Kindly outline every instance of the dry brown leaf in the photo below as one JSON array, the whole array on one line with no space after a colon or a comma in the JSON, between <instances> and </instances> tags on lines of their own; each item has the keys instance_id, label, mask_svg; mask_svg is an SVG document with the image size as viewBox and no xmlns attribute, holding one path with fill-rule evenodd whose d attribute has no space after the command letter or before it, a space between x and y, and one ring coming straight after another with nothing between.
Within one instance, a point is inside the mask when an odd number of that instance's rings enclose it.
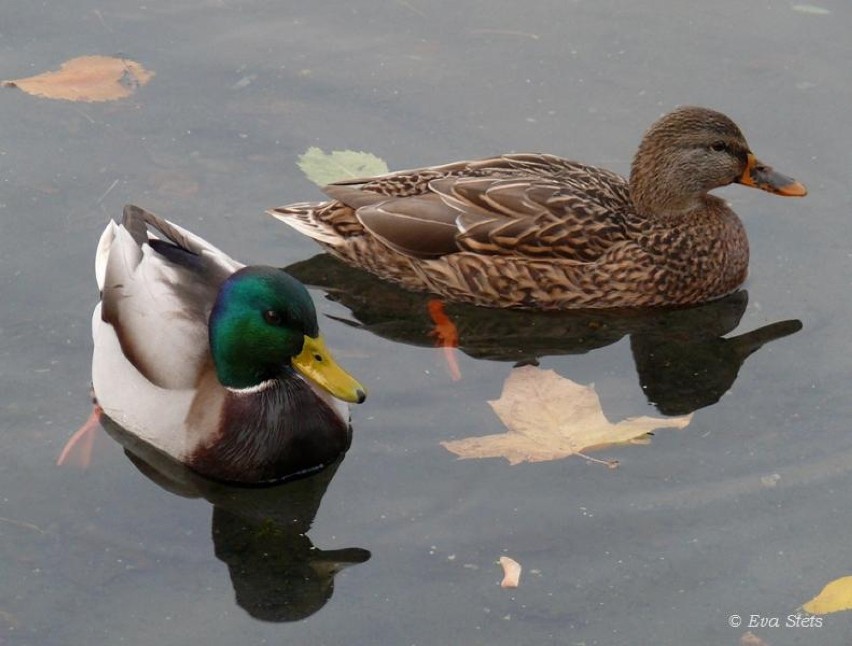
<instances>
[{"instance_id":1,"label":"dry brown leaf","mask_svg":"<svg viewBox=\"0 0 852 646\"><path fill-rule=\"evenodd\" d=\"M618 443L629 442L659 428L685 428L691 420L691 415L666 419L649 417L630 418L612 425L604 416L598 396L593 386L584 386L562 377L551 370L545 370L532 366L523 366L512 370L506 381L500 399L488 402L508 429L506 433L442 442L443 446L463 459L504 457L512 464L560 459L592 449Z\"/></svg>"},{"instance_id":2,"label":"dry brown leaf","mask_svg":"<svg viewBox=\"0 0 852 646\"><path fill-rule=\"evenodd\" d=\"M503 556L498 560L503 569L504 577L500 584L502 588L518 588L522 569L521 565L516 561L509 557Z\"/></svg>"},{"instance_id":3,"label":"dry brown leaf","mask_svg":"<svg viewBox=\"0 0 852 646\"><path fill-rule=\"evenodd\" d=\"M54 99L91 102L115 100L127 97L134 92L136 88L146 84L154 75L140 64L128 59L116 58L104 56L85 56L69 60L62 64L58 71L46 72L32 77L1 82L3 87L16 87L32 95Z\"/></svg>"}]
</instances>

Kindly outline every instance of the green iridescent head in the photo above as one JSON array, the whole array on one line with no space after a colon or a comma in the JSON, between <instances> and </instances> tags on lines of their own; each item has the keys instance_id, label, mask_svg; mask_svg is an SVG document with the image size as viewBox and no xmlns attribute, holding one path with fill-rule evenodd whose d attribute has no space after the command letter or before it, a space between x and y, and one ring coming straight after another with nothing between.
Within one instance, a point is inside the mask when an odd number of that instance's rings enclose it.
<instances>
[{"instance_id":1,"label":"green iridescent head","mask_svg":"<svg viewBox=\"0 0 852 646\"><path fill-rule=\"evenodd\" d=\"M301 283L280 269L262 266L250 266L237 271L223 283L209 318L209 342L219 381L225 386L235 389L251 388L271 379L293 378L292 369L340 399L360 403L366 396L364 388L336 364L327 350L319 333L315 308L307 291Z\"/></svg>"}]
</instances>

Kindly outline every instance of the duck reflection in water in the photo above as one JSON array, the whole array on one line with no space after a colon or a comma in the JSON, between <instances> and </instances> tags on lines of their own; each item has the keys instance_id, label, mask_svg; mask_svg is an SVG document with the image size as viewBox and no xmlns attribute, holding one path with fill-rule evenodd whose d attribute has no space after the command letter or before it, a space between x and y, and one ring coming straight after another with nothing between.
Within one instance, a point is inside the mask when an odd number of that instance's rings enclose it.
<instances>
[{"instance_id":1,"label":"duck reflection in water","mask_svg":"<svg viewBox=\"0 0 852 646\"><path fill-rule=\"evenodd\" d=\"M216 557L227 565L238 605L256 619L273 622L297 621L317 613L333 595L335 575L348 566L366 562L372 556L368 550L353 547L331 550L317 549L307 535L328 486L343 457L314 475L272 487L236 487L206 479L131 435L104 415L100 421L109 434L123 445L127 456L144 475L169 492L188 498L204 498L213 504L212 535Z\"/></svg>"},{"instance_id":2,"label":"duck reflection in water","mask_svg":"<svg viewBox=\"0 0 852 646\"><path fill-rule=\"evenodd\" d=\"M793 334L803 328L799 320L779 321L738 336L724 337L738 326L748 304L748 292L740 290L724 298L697 306L676 308L531 312L480 308L468 305L447 303L444 310L457 329L458 349L473 358L533 364L543 356L584 353L612 344L629 335L640 384L649 401L664 415L683 415L715 403L731 388L745 359L768 342ZM284 269L303 283L324 289L328 298L347 307L353 319L340 319L343 323L365 329L390 340L417 346L435 346L434 322L429 313L429 296L403 290L346 265L327 254L319 254L308 260L288 266Z\"/></svg>"}]
</instances>

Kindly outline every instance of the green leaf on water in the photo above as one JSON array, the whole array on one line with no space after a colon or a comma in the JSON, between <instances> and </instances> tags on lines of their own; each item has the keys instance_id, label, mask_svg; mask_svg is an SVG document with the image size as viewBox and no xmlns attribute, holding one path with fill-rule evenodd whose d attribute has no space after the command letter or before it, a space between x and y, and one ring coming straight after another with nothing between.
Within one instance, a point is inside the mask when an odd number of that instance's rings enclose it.
<instances>
[{"instance_id":1,"label":"green leaf on water","mask_svg":"<svg viewBox=\"0 0 852 646\"><path fill-rule=\"evenodd\" d=\"M831 13L831 11L825 8L816 5L806 4L797 4L790 7L795 11L802 13L810 14L815 15L827 15Z\"/></svg>"},{"instance_id":2,"label":"green leaf on water","mask_svg":"<svg viewBox=\"0 0 852 646\"><path fill-rule=\"evenodd\" d=\"M382 175L389 172L387 164L380 158L370 153L347 150L327 153L317 147L310 147L305 153L300 156L298 164L300 168L311 181L320 186L346 179Z\"/></svg>"}]
</instances>

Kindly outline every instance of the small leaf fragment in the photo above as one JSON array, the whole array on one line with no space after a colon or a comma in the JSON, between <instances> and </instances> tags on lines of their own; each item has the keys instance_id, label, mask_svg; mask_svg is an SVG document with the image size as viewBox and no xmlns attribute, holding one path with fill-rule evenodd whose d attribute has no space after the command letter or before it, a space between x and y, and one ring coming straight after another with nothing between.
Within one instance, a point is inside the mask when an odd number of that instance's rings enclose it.
<instances>
[{"instance_id":1,"label":"small leaf fragment","mask_svg":"<svg viewBox=\"0 0 852 646\"><path fill-rule=\"evenodd\" d=\"M845 576L832 581L826 585L818 595L803 605L802 608L810 614L821 615L852 609L852 576Z\"/></svg>"},{"instance_id":2,"label":"small leaf fragment","mask_svg":"<svg viewBox=\"0 0 852 646\"><path fill-rule=\"evenodd\" d=\"M298 164L303 173L313 182L319 186L324 186L340 180L381 175L389 173L388 165L382 159L371 153L346 150L326 153L318 147L310 147L305 153L300 156Z\"/></svg>"},{"instance_id":3,"label":"small leaf fragment","mask_svg":"<svg viewBox=\"0 0 852 646\"><path fill-rule=\"evenodd\" d=\"M769 488L775 487L781 479L781 475L776 473L770 475L764 476L760 478L761 483L764 487Z\"/></svg>"},{"instance_id":4,"label":"small leaf fragment","mask_svg":"<svg viewBox=\"0 0 852 646\"><path fill-rule=\"evenodd\" d=\"M755 634L751 631L745 632L740 639L740 646L770 646L767 642Z\"/></svg>"},{"instance_id":5,"label":"small leaf fragment","mask_svg":"<svg viewBox=\"0 0 852 646\"><path fill-rule=\"evenodd\" d=\"M16 87L31 95L47 98L74 101L95 102L115 100L129 96L138 88L149 82L154 73L145 69L141 64L128 59L100 56L85 56L68 60L61 65L59 70L44 73L30 77L2 82L2 87Z\"/></svg>"},{"instance_id":6,"label":"small leaf fragment","mask_svg":"<svg viewBox=\"0 0 852 646\"><path fill-rule=\"evenodd\" d=\"M500 584L502 588L517 588L519 584L522 568L518 562L511 558L506 556L500 557L499 562L503 569L504 577Z\"/></svg>"}]
</instances>

